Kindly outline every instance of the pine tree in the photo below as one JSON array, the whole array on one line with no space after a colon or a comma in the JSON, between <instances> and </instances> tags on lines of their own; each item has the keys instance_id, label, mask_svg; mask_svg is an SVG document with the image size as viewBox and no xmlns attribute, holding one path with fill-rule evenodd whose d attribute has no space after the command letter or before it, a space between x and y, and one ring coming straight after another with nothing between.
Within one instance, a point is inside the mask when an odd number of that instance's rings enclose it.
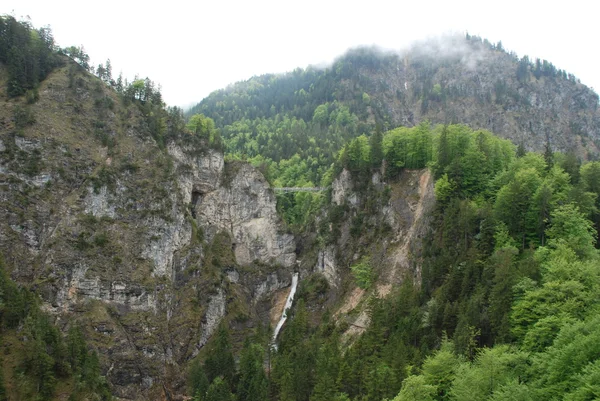
<instances>
[{"instance_id":1,"label":"pine tree","mask_svg":"<svg viewBox=\"0 0 600 401\"><path fill-rule=\"evenodd\" d=\"M516 154L517 157L519 158L523 157L527 153L523 141L521 141L518 146Z\"/></svg>"},{"instance_id":2,"label":"pine tree","mask_svg":"<svg viewBox=\"0 0 600 401\"><path fill-rule=\"evenodd\" d=\"M4 360L0 359L0 401L8 401L8 398L4 381L4 377L3 372L4 371L3 366L3 361Z\"/></svg>"},{"instance_id":3,"label":"pine tree","mask_svg":"<svg viewBox=\"0 0 600 401\"><path fill-rule=\"evenodd\" d=\"M547 134L546 137L545 149L544 154L544 159L546 163L546 167L548 171L549 170L553 167L554 163L554 159L552 150L551 150L549 134Z\"/></svg>"},{"instance_id":4,"label":"pine tree","mask_svg":"<svg viewBox=\"0 0 600 401\"><path fill-rule=\"evenodd\" d=\"M375 132L371 135L369 143L370 143L370 157L371 167L376 168L380 168L383 160L383 151L382 144L383 136L381 130L381 125L377 124Z\"/></svg>"},{"instance_id":5,"label":"pine tree","mask_svg":"<svg viewBox=\"0 0 600 401\"><path fill-rule=\"evenodd\" d=\"M207 391L210 384L204 371L204 368L197 357L192 363L188 375L188 382L190 393L194 395L196 401L203 401Z\"/></svg>"},{"instance_id":6,"label":"pine tree","mask_svg":"<svg viewBox=\"0 0 600 401\"><path fill-rule=\"evenodd\" d=\"M230 390L229 385L226 380L219 376L212 382L207 391L204 401L233 401L233 395Z\"/></svg>"},{"instance_id":7,"label":"pine tree","mask_svg":"<svg viewBox=\"0 0 600 401\"><path fill-rule=\"evenodd\" d=\"M246 340L240 359L239 376L239 380L237 388L237 401L261 401L267 399L268 383L267 378L263 367L264 357L263 349L257 344L253 344L248 340Z\"/></svg>"},{"instance_id":8,"label":"pine tree","mask_svg":"<svg viewBox=\"0 0 600 401\"><path fill-rule=\"evenodd\" d=\"M234 385L233 381L235 374L235 364L232 352L228 329L225 323L223 321L220 325L214 342L208 352L205 364L205 371L209 382L212 382L217 377L222 376L226 383L230 386Z\"/></svg>"}]
</instances>

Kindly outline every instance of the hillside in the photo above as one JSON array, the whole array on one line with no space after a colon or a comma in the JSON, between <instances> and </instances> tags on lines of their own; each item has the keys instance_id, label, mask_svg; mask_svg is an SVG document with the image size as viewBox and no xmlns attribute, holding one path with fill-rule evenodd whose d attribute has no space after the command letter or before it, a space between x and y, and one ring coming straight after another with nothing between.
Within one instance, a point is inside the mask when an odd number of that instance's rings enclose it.
<instances>
[{"instance_id":1,"label":"hillside","mask_svg":"<svg viewBox=\"0 0 600 401\"><path fill-rule=\"evenodd\" d=\"M432 124L436 113L453 108L474 120L493 108L508 125L555 116L555 122L579 120L587 132L562 137L566 146L595 136L596 95L547 63L522 65L513 81L516 58L476 38L468 39L469 53L459 46L430 72L431 77L467 75L473 66L486 67L463 84L464 93L482 91L481 83L497 82L485 72L496 68L511 84L537 89L530 99L574 97L516 114L504 105L520 104L515 96L503 98L501 84L480 107L467 110L469 96L450 95L453 80L426 83L428 52L413 50L412 59L360 50L349 53L330 70L298 70L289 75L257 77L212 95L185 121L181 109L165 107L159 88L149 79L114 79L107 65L92 69L82 48L56 48L49 30L37 30L11 17L0 17L0 255L0 399L66 400L72 399L235 401L584 400L598 399L600 255L596 247L600 220L600 162L582 162L578 148L565 153L551 152L559 130L553 125L527 142L514 143L491 132L463 124ZM319 185L320 191L278 192L274 187ZM403 104L410 105L413 120L396 128L394 119L404 115ZM580 89L586 106L572 111L570 103ZM400 86L406 93L387 98L388 87ZM287 320L276 339L272 329L284 315ZM205 103L218 97L212 115ZM492 63L467 53L499 58ZM525 147L544 149L544 153L527 152Z\"/></svg>"},{"instance_id":2,"label":"hillside","mask_svg":"<svg viewBox=\"0 0 600 401\"><path fill-rule=\"evenodd\" d=\"M487 129L530 150L542 151L548 142L553 151L574 151L582 158L597 157L600 143L600 113L598 109L598 96L574 77L545 60L530 60L525 56L520 59L502 48L478 37L466 35L444 37L418 43L398 54L370 48L360 48L349 51L324 70L312 67L281 75L265 75L251 78L215 92L189 110L187 114L201 113L213 119L225 138L228 152L253 157L260 155L278 162L298 154L301 159L320 166L329 164L343 143L361 134L373 131L378 124L385 130L401 126L414 126L428 119L432 124L464 123L475 129ZM322 174L315 166L312 170L312 182L320 178Z\"/></svg>"},{"instance_id":3,"label":"hillside","mask_svg":"<svg viewBox=\"0 0 600 401\"><path fill-rule=\"evenodd\" d=\"M7 263L2 267L23 288L41 298L41 308L63 332L81 326L89 347L98 352L102 369L114 395L124 399L155 399L185 392L185 371L189 362L206 344L222 319L236 325L241 335L259 322L269 323L272 296L291 282L291 268L295 265L294 237L286 233L275 210L275 197L261 173L246 164L224 163L217 139L210 130L189 132L179 109L165 107L153 83L147 79L122 84L90 74L81 57L54 52L58 61L45 76L23 80L23 95L9 92L12 59L0 66L0 251ZM27 393L9 393L10 397L27 397ZM24 37L35 37L26 29ZM30 62L38 60L32 51Z\"/></svg>"}]
</instances>

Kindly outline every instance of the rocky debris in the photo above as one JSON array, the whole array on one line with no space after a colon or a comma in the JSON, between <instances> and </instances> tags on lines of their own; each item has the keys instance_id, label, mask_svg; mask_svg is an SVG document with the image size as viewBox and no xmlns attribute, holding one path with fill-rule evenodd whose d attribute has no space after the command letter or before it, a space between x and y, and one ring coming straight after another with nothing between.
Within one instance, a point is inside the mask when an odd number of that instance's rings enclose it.
<instances>
[{"instance_id":1,"label":"rocky debris","mask_svg":"<svg viewBox=\"0 0 600 401\"><path fill-rule=\"evenodd\" d=\"M96 217L108 217L112 218L116 217L115 208L115 201L109 198L109 193L106 186L102 186L97 192L91 187L88 188L88 194L84 201L85 213L88 213Z\"/></svg>"}]
</instances>

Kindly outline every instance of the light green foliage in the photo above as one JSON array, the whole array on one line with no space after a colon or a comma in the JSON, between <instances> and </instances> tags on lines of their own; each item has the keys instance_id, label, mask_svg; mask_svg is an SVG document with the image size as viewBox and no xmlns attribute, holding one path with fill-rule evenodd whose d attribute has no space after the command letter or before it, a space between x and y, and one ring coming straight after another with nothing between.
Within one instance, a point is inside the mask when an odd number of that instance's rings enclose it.
<instances>
[{"instance_id":1,"label":"light green foliage","mask_svg":"<svg viewBox=\"0 0 600 401\"><path fill-rule=\"evenodd\" d=\"M365 257L358 263L351 266L351 270L357 284L360 288L365 289L369 289L371 286L374 278L373 275L373 271L368 257Z\"/></svg>"},{"instance_id":2,"label":"light green foliage","mask_svg":"<svg viewBox=\"0 0 600 401\"><path fill-rule=\"evenodd\" d=\"M329 118L328 105L327 103L325 104L320 105L315 109L312 120L317 123L323 125L327 124Z\"/></svg>"},{"instance_id":3,"label":"light green foliage","mask_svg":"<svg viewBox=\"0 0 600 401\"><path fill-rule=\"evenodd\" d=\"M452 196L455 190L456 186L453 182L449 179L447 174L444 174L441 178L436 181L434 189L437 203L443 204L447 203Z\"/></svg>"},{"instance_id":4,"label":"light green foliage","mask_svg":"<svg viewBox=\"0 0 600 401\"><path fill-rule=\"evenodd\" d=\"M531 326L528 329L524 336L521 348L526 351L532 351L541 352L551 345L563 324L571 324L577 321L565 314L555 314L543 317L538 320Z\"/></svg>"},{"instance_id":5,"label":"light green foliage","mask_svg":"<svg viewBox=\"0 0 600 401\"><path fill-rule=\"evenodd\" d=\"M594 391L594 386L598 388L597 383L588 381L598 376L598 360L600 356L600 316L596 315L574 324L564 324L554 342L544 354L538 354L534 360L534 368L537 374L534 380L539 392L539 399L552 399L564 394L575 393L579 397L589 391ZM567 395L564 399L571 399Z\"/></svg>"},{"instance_id":6,"label":"light green foliage","mask_svg":"<svg viewBox=\"0 0 600 401\"><path fill-rule=\"evenodd\" d=\"M437 399L442 400L446 400L450 399L449 392L457 370L461 360L454 352L453 344L445 338L440 349L433 355L427 358L423 364L422 371L422 375L426 384L432 386ZM403 385L404 392L404 386L408 386L405 381Z\"/></svg>"},{"instance_id":7,"label":"light green foliage","mask_svg":"<svg viewBox=\"0 0 600 401\"><path fill-rule=\"evenodd\" d=\"M429 126L429 122L424 122L416 127L412 128L401 127L387 132L383 139L383 150L387 163L388 173L391 177L396 174L403 168L422 168L426 166L428 162L432 160L433 154L433 137Z\"/></svg>"},{"instance_id":8,"label":"light green foliage","mask_svg":"<svg viewBox=\"0 0 600 401\"><path fill-rule=\"evenodd\" d=\"M513 238L509 234L507 226L501 221L496 228L496 232L494 236L495 244L495 250L497 251L503 248L516 248L516 244Z\"/></svg>"},{"instance_id":9,"label":"light green foliage","mask_svg":"<svg viewBox=\"0 0 600 401\"><path fill-rule=\"evenodd\" d=\"M206 117L202 114L194 114L189 120L186 126L194 135L197 135L205 140L214 141L217 134L214 122L211 118Z\"/></svg>"},{"instance_id":10,"label":"light green foliage","mask_svg":"<svg viewBox=\"0 0 600 401\"><path fill-rule=\"evenodd\" d=\"M457 370L451 392L453 399L457 401L480 401L487 400L492 394L503 386L519 378L526 371L527 365L526 355L512 350L507 346L497 346L491 349L482 349L473 363L462 363Z\"/></svg>"},{"instance_id":11,"label":"light green foliage","mask_svg":"<svg viewBox=\"0 0 600 401\"><path fill-rule=\"evenodd\" d=\"M371 99L369 95L368 95L365 91L362 96L362 100L366 105L370 105L371 101Z\"/></svg>"},{"instance_id":12,"label":"light green foliage","mask_svg":"<svg viewBox=\"0 0 600 401\"><path fill-rule=\"evenodd\" d=\"M581 179L585 186L586 190L600 195L600 162L596 161L582 165L580 172Z\"/></svg>"},{"instance_id":13,"label":"light green foliage","mask_svg":"<svg viewBox=\"0 0 600 401\"><path fill-rule=\"evenodd\" d=\"M500 386L492 395L489 399L491 401L533 401L535 398L535 394L528 385L521 382L517 379L513 379L507 383Z\"/></svg>"},{"instance_id":14,"label":"light green foliage","mask_svg":"<svg viewBox=\"0 0 600 401\"><path fill-rule=\"evenodd\" d=\"M132 82L131 86L131 90L134 98L138 100L143 100L145 97L145 83L143 79L137 79Z\"/></svg>"},{"instance_id":15,"label":"light green foliage","mask_svg":"<svg viewBox=\"0 0 600 401\"><path fill-rule=\"evenodd\" d=\"M512 180L498 191L494 207L497 218L505 223L511 235L519 241L519 245L524 248L527 229L526 220L522 217L527 215L528 210L531 208L534 195L541 183L541 179L537 170L533 168L526 168L517 172Z\"/></svg>"},{"instance_id":16,"label":"light green foliage","mask_svg":"<svg viewBox=\"0 0 600 401\"><path fill-rule=\"evenodd\" d=\"M600 359L597 359L593 362L591 362L583 368L581 373L576 375L574 389L571 393L568 399L571 401L583 401L600 399Z\"/></svg>"},{"instance_id":17,"label":"light green foliage","mask_svg":"<svg viewBox=\"0 0 600 401\"><path fill-rule=\"evenodd\" d=\"M597 234L592 224L573 204L566 204L555 209L551 215L551 226L547 231L549 246L555 247L563 243L571 249L580 257L588 257L597 256L597 252L594 246L597 238Z\"/></svg>"},{"instance_id":18,"label":"light green foliage","mask_svg":"<svg viewBox=\"0 0 600 401\"><path fill-rule=\"evenodd\" d=\"M421 376L410 376L404 380L401 391L392 401L433 401L437 399L435 396L437 392L435 386L427 383L425 377Z\"/></svg>"}]
</instances>

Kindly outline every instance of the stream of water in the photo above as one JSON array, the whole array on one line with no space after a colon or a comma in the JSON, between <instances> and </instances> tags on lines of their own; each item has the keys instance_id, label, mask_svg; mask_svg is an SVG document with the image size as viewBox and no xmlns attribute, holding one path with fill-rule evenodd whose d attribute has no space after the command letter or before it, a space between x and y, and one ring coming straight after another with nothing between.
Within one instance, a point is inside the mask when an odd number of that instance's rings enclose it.
<instances>
[{"instance_id":1,"label":"stream of water","mask_svg":"<svg viewBox=\"0 0 600 401\"><path fill-rule=\"evenodd\" d=\"M277 349L276 341L279 333L285 322L287 318L287 313L289 308L291 308L296 290L298 282L298 273L294 273L292 277L292 283L289 295L288 295L285 306L282 313L281 317L274 331L272 339L273 348Z\"/></svg>"}]
</instances>

